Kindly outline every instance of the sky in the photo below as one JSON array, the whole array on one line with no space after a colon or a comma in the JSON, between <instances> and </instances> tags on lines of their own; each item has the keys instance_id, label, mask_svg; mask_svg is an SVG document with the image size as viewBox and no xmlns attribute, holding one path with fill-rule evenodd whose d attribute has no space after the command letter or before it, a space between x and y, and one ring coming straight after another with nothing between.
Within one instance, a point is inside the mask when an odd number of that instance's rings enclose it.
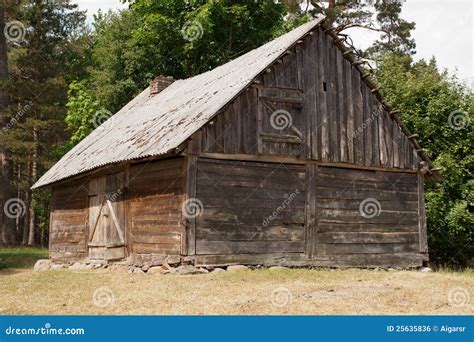
<instances>
[{"instance_id":1,"label":"sky","mask_svg":"<svg viewBox=\"0 0 474 342\"><path fill-rule=\"evenodd\" d=\"M457 70L458 77L471 85L474 90L474 0L406 0L403 6L402 17L406 20L416 22L416 28L413 33L417 46L415 59L436 57L439 66L453 72ZM110 9L114 10L127 7L118 0L76 0L81 10L87 10L89 21L99 9L106 11ZM377 35L369 33L365 30L355 30L350 32L356 47L368 47Z\"/></svg>"}]
</instances>

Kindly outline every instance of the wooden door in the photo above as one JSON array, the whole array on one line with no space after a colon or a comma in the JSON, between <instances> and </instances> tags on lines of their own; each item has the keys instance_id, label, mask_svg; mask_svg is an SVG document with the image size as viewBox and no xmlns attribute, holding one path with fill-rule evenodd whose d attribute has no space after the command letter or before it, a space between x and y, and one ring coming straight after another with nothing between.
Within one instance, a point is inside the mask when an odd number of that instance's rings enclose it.
<instances>
[{"instance_id":1,"label":"wooden door","mask_svg":"<svg viewBox=\"0 0 474 342\"><path fill-rule=\"evenodd\" d=\"M88 244L89 258L95 260L107 260L120 259L126 257L125 242L126 233L125 221L125 209L123 197L124 193L123 186L124 172L105 176L97 177L90 181L89 186L89 225Z\"/></svg>"},{"instance_id":2,"label":"wooden door","mask_svg":"<svg viewBox=\"0 0 474 342\"><path fill-rule=\"evenodd\" d=\"M304 155L306 142L305 141L305 121L302 112L303 95L301 91L297 89L266 87L258 87L258 152L261 154L270 154L300 156Z\"/></svg>"}]
</instances>

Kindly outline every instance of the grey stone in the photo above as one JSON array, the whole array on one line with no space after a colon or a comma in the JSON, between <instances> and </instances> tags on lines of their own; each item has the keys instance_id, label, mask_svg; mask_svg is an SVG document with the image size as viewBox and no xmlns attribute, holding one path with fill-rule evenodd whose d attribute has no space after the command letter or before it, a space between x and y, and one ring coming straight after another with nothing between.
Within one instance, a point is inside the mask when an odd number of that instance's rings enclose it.
<instances>
[{"instance_id":1,"label":"grey stone","mask_svg":"<svg viewBox=\"0 0 474 342\"><path fill-rule=\"evenodd\" d=\"M421 272L426 273L434 271L429 267L422 267L418 270Z\"/></svg>"},{"instance_id":2,"label":"grey stone","mask_svg":"<svg viewBox=\"0 0 474 342\"><path fill-rule=\"evenodd\" d=\"M227 271L230 272L243 271L248 270L250 269L246 266L242 265L232 265L227 267Z\"/></svg>"},{"instance_id":3,"label":"grey stone","mask_svg":"<svg viewBox=\"0 0 474 342\"><path fill-rule=\"evenodd\" d=\"M165 262L170 265L177 265L181 263L181 259L180 256L167 256Z\"/></svg>"},{"instance_id":4,"label":"grey stone","mask_svg":"<svg viewBox=\"0 0 474 342\"><path fill-rule=\"evenodd\" d=\"M47 259L40 259L35 263L34 268L33 268L35 272L45 271L50 269L52 264L51 260Z\"/></svg>"},{"instance_id":5,"label":"grey stone","mask_svg":"<svg viewBox=\"0 0 474 342\"><path fill-rule=\"evenodd\" d=\"M165 268L164 270L161 266L153 266L151 267L147 270L147 274L161 274L165 272Z\"/></svg>"},{"instance_id":6,"label":"grey stone","mask_svg":"<svg viewBox=\"0 0 474 342\"><path fill-rule=\"evenodd\" d=\"M64 264L51 264L51 265L50 269L53 270L58 270L67 268L68 266Z\"/></svg>"},{"instance_id":7,"label":"grey stone","mask_svg":"<svg viewBox=\"0 0 474 342\"><path fill-rule=\"evenodd\" d=\"M133 274L145 274L145 272L140 268L136 268L133 270Z\"/></svg>"},{"instance_id":8,"label":"grey stone","mask_svg":"<svg viewBox=\"0 0 474 342\"><path fill-rule=\"evenodd\" d=\"M73 265L69 266L69 269L74 270L82 270L86 269L87 265L85 263L75 262Z\"/></svg>"},{"instance_id":9,"label":"grey stone","mask_svg":"<svg viewBox=\"0 0 474 342\"><path fill-rule=\"evenodd\" d=\"M226 271L225 269L221 268L216 268L210 273L225 273Z\"/></svg>"}]
</instances>

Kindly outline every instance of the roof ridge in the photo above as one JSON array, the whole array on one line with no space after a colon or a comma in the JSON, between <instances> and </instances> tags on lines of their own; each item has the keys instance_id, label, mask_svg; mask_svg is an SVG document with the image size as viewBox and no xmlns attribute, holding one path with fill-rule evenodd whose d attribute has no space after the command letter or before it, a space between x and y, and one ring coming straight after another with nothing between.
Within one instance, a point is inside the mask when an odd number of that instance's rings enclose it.
<instances>
[{"instance_id":1,"label":"roof ridge","mask_svg":"<svg viewBox=\"0 0 474 342\"><path fill-rule=\"evenodd\" d=\"M177 147L203 126L228 103L241 93L262 72L271 64L278 59L301 38L324 20L326 16L320 16L220 66L189 78L178 80L158 94L150 97L148 93L149 86L84 139L64 156L33 185L33 189L48 185L73 176L104 166L130 160L165 154Z\"/></svg>"}]
</instances>

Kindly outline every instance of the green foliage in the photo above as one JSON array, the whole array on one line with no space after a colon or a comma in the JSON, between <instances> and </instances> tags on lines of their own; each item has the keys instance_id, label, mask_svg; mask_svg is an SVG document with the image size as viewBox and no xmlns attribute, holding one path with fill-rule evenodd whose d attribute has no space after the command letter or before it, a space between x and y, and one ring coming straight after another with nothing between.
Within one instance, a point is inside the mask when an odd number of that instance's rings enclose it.
<instances>
[{"instance_id":1,"label":"green foliage","mask_svg":"<svg viewBox=\"0 0 474 342\"><path fill-rule=\"evenodd\" d=\"M409 57L390 54L383 57L377 72L377 80L389 103L402 112L401 117L410 130L418 134L420 144L428 149L427 153L437 166L442 167L443 182L428 184L426 194L430 254L431 260L440 264L452 266L466 266L474 256L474 202L473 198L474 182L472 176L474 169L474 133L472 126L474 119L474 97L471 90L445 71L439 72L434 59L427 63L423 61L411 63Z\"/></svg>"},{"instance_id":2,"label":"green foliage","mask_svg":"<svg viewBox=\"0 0 474 342\"><path fill-rule=\"evenodd\" d=\"M69 130L72 134L68 144L72 147L78 143L93 131L96 127L95 121L97 113L100 109L99 102L93 98L88 89L87 84L83 81L81 82L75 81L70 84L68 94L68 102L66 106L68 110L65 120Z\"/></svg>"},{"instance_id":3,"label":"green foliage","mask_svg":"<svg viewBox=\"0 0 474 342\"><path fill-rule=\"evenodd\" d=\"M31 206L36 214L38 221L38 226L39 232L43 237L41 241L48 241L47 235L48 236L50 209L50 205L51 195L50 191L46 190L40 190L42 191L37 191L33 193Z\"/></svg>"},{"instance_id":4,"label":"green foliage","mask_svg":"<svg viewBox=\"0 0 474 342\"><path fill-rule=\"evenodd\" d=\"M0 119L10 124L0 135L0 144L10 152L16 168L26 170L32 169L31 162L36 165L32 168L41 172L50 167L53 162L49 151L56 146L62 145L67 138L64 131L65 104L67 100L67 75L80 73L76 62L77 52L74 47L74 37L83 27L85 20L85 13L77 10L77 6L65 0L57 1L21 2L16 9L16 17L11 19L20 20L26 29L24 39L18 43L9 45L9 79L4 86L10 97L10 105L2 114ZM37 175L22 171L22 177L14 182L27 192Z\"/></svg>"},{"instance_id":5,"label":"green foliage","mask_svg":"<svg viewBox=\"0 0 474 342\"><path fill-rule=\"evenodd\" d=\"M37 178L57 160L53 152L68 139L65 129L64 119L66 111L65 106L67 99L67 83L83 74L84 60L80 52L83 48L77 38L85 29L85 14L68 0L55 1L22 1L11 3L7 15L7 21L19 21L19 39L8 42L8 79L0 84L1 89L8 93L9 106L0 112L0 122L5 124L0 133L0 146L8 152L9 163L12 169L12 183L16 187L15 194L26 202L26 206L34 208L33 213L38 214L29 216L30 212L23 219L18 221L16 240L33 244L40 237L26 232L48 229L47 198L37 197L33 198L30 188ZM27 230L23 229L23 225L28 225Z\"/></svg>"},{"instance_id":6,"label":"green foliage","mask_svg":"<svg viewBox=\"0 0 474 342\"><path fill-rule=\"evenodd\" d=\"M94 45L92 49L93 64L89 69L87 80L96 98L103 107L114 113L145 88L156 75L168 75L177 78L186 78L211 69L253 49L269 40L282 30L284 24L285 6L270 0L255 1L251 0L226 1L222 0L199 1L171 0L150 1L146 0L132 1L130 9L117 14L111 13L97 17L95 22Z\"/></svg>"},{"instance_id":7,"label":"green foliage","mask_svg":"<svg viewBox=\"0 0 474 342\"><path fill-rule=\"evenodd\" d=\"M400 17L402 6L402 1L393 1L379 0L375 2L376 20L382 33L380 39L374 42L374 44L368 49L367 54L370 56L388 52L393 53L397 53L401 55L414 55L416 45L414 40L411 36L411 31L415 29L415 23L406 21Z\"/></svg>"},{"instance_id":8,"label":"green foliage","mask_svg":"<svg viewBox=\"0 0 474 342\"><path fill-rule=\"evenodd\" d=\"M312 5L309 11L312 15L323 14L331 21L336 28L336 31L341 33L345 30L353 28L357 28L379 32L380 36L367 51L357 51L358 54L364 57L372 59L378 55L386 52L397 53L401 55L410 55L414 54L416 45L414 40L411 36L411 32L415 27L415 23L406 21L400 17L401 13L403 2L399 1L378 0L372 1L347 0L334 0L332 5L331 1L325 2L309 1ZM286 2L295 2L290 0Z\"/></svg>"}]
</instances>

